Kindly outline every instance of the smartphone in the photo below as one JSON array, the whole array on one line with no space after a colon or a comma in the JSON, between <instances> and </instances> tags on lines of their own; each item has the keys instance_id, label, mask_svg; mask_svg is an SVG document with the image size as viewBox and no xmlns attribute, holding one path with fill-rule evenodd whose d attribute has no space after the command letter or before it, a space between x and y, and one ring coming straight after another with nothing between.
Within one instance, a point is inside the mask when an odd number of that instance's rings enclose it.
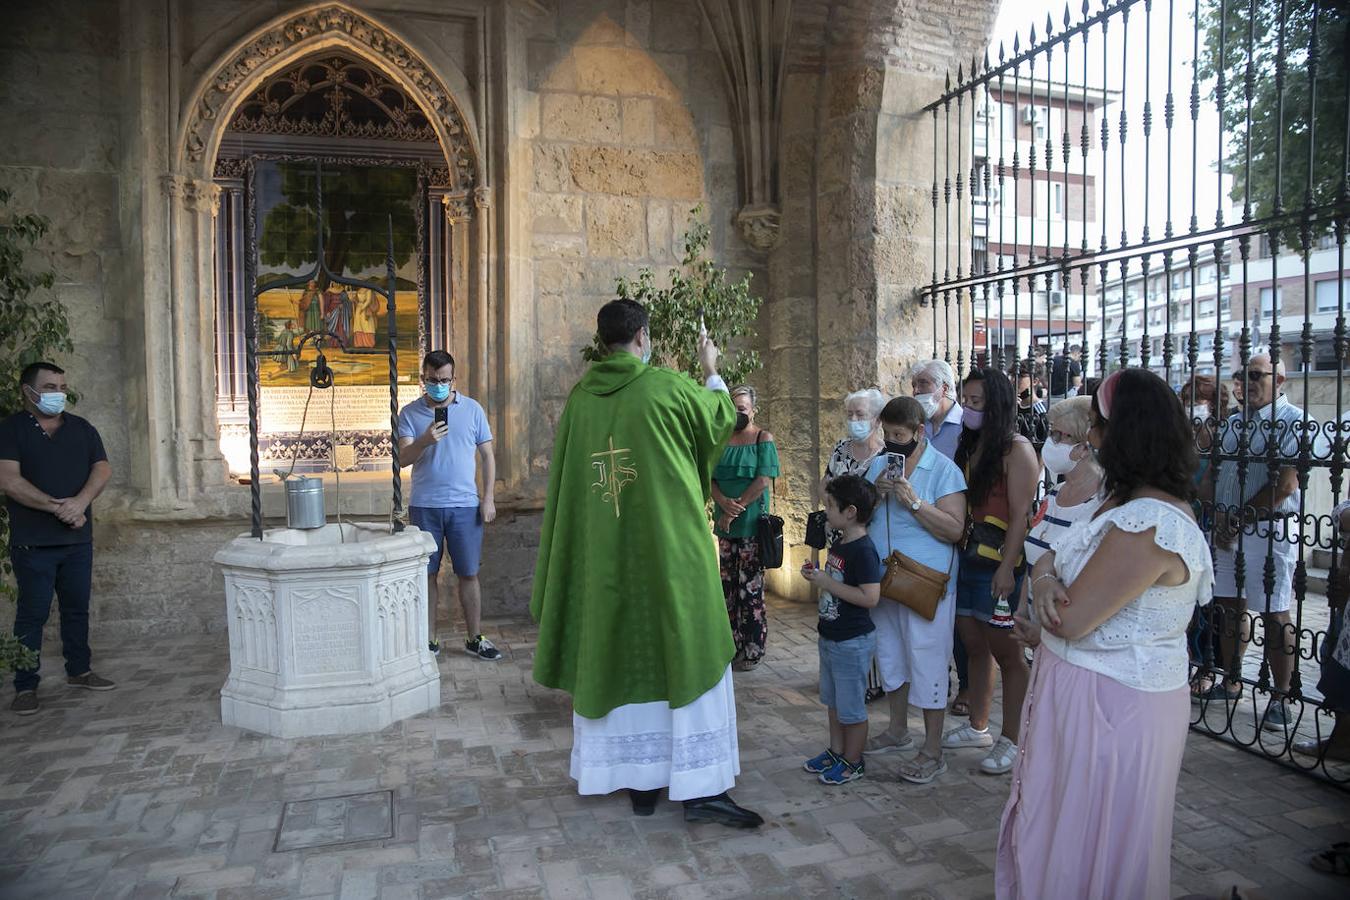
<instances>
[{"instance_id":1,"label":"smartphone","mask_svg":"<svg viewBox=\"0 0 1350 900\"><path fill-rule=\"evenodd\" d=\"M888 477L895 478L903 477L906 463L906 458L904 454L896 453L887 453L887 462L886 473Z\"/></svg>"},{"instance_id":2,"label":"smartphone","mask_svg":"<svg viewBox=\"0 0 1350 900\"><path fill-rule=\"evenodd\" d=\"M448 420L448 408L444 407L438 407L434 409L434 420L436 424L446 424Z\"/></svg>"}]
</instances>

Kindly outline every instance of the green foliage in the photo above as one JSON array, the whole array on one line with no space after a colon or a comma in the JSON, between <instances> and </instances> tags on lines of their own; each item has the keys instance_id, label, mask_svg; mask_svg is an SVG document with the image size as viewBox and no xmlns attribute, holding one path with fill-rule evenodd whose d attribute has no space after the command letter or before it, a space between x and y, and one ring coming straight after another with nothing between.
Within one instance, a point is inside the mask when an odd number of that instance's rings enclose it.
<instances>
[{"instance_id":1,"label":"green foliage","mask_svg":"<svg viewBox=\"0 0 1350 900\"><path fill-rule=\"evenodd\" d=\"M0 221L0 414L9 415L21 404L19 381L21 371L29 363L73 351L65 309L55 299L31 300L33 292L52 288L55 276L52 271L32 272L25 267L24 256L49 229L46 218L31 214ZM8 511L0 505L0 594L12 603L16 597L9 551L10 533ZM33 666L36 657L12 636L10 629L0 624L0 671L12 670L17 666ZM0 188L0 209L10 202L10 193Z\"/></svg>"},{"instance_id":2,"label":"green foliage","mask_svg":"<svg viewBox=\"0 0 1350 900\"><path fill-rule=\"evenodd\" d=\"M395 266L401 266L411 259L416 249L414 202L416 191L416 173L413 169L396 167L379 168L347 167L323 170L323 202L325 261L330 271L337 275L377 270L383 275L387 255L389 222L392 216ZM296 271L313 265L318 219L315 209L315 171L309 164L279 164L281 202L267 210L258 249L262 264L287 267Z\"/></svg>"},{"instance_id":3,"label":"green foliage","mask_svg":"<svg viewBox=\"0 0 1350 900\"><path fill-rule=\"evenodd\" d=\"M683 236L684 253L679 266L669 269L669 286L657 287L652 269L643 267L635 280L617 279L616 295L641 303L649 310L654 362L697 378L702 377L697 352L701 310L710 337L724 353L718 367L723 377L731 386L743 382L761 366L757 351L742 348L743 339L755 337L754 326L761 300L750 293L751 274L732 282L727 271L706 257L710 236L709 226L700 220L701 205L691 210L691 221ZM584 359L596 362L609 354L597 337L592 344L582 349Z\"/></svg>"},{"instance_id":4,"label":"green foliage","mask_svg":"<svg viewBox=\"0 0 1350 900\"><path fill-rule=\"evenodd\" d=\"M1226 136L1224 167L1235 177L1230 198L1239 205L1250 202L1253 219L1275 214L1277 173L1282 211L1301 210L1310 192L1312 206L1331 206L1344 186L1343 145L1346 132L1347 88L1350 76L1346 60L1350 6L1318 0L1285 0L1282 6L1285 14L1284 45L1285 71L1282 114L1276 83L1276 60L1280 53L1279 4L1271 0L1256 2L1254 19L1248 4L1228 2L1223 23L1218 0L1210 0L1200 15L1204 36L1199 72L1202 78L1215 79L1222 68L1226 85L1223 130ZM1318 9L1316 108L1311 114L1310 48L1314 8ZM1303 238L1297 225L1277 231L1281 246L1300 249ZM1251 128L1247 127L1246 75L1249 58L1252 64ZM1246 163L1248 134L1250 138L1251 164ZM1249 20L1253 47L1247 52ZM1226 46L1220 59L1220 37ZM1315 115L1315 137L1309 137ZM1310 169L1310 141L1314 142ZM1330 225L1314 226L1319 232Z\"/></svg>"}]
</instances>

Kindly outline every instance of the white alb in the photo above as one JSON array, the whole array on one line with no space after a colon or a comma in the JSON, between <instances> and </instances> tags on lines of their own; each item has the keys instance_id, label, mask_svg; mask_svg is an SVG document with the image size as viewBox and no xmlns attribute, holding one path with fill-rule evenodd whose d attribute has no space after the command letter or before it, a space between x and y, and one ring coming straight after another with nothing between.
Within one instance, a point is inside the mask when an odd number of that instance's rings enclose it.
<instances>
[{"instance_id":1,"label":"white alb","mask_svg":"<svg viewBox=\"0 0 1350 900\"><path fill-rule=\"evenodd\" d=\"M1209 548L1201 530L1188 514L1172 504L1151 498L1137 498L1070 529L1056 544L1055 569L1059 578L1068 586L1079 576L1112 527L1136 534L1152 529L1154 544L1179 556L1188 568L1188 580L1177 586L1151 586L1084 637L1072 642L1044 632L1043 645L1065 661L1107 676L1133 689L1156 692L1172 690L1188 684L1188 661L1186 631L1195 607L1212 601L1213 569Z\"/></svg>"}]
</instances>

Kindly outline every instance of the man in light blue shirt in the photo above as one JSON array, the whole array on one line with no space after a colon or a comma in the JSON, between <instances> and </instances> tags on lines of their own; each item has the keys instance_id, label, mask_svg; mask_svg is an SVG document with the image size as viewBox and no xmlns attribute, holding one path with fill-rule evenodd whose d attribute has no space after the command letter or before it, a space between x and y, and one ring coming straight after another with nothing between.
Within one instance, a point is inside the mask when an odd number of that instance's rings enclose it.
<instances>
[{"instance_id":1,"label":"man in light blue shirt","mask_svg":"<svg viewBox=\"0 0 1350 900\"><path fill-rule=\"evenodd\" d=\"M910 374L911 390L914 397L921 405L927 418L925 433L932 446L949 459L954 459L962 428L963 410L959 403L954 373L950 365L943 360L933 359L914 366Z\"/></svg>"},{"instance_id":2,"label":"man in light blue shirt","mask_svg":"<svg viewBox=\"0 0 1350 900\"><path fill-rule=\"evenodd\" d=\"M1300 493L1296 463L1300 450L1300 435L1314 423L1281 393L1286 378L1284 365L1273 366L1269 354L1252 356L1246 368L1234 373L1234 395L1242 403L1221 428L1220 438L1223 455L1237 455L1244 449L1248 461L1244 478L1235 459L1222 460L1215 479L1215 602L1226 608L1231 625L1226 624L1221 631L1227 680L1209 690L1214 696L1235 695L1250 632L1238 619L1244 610L1264 620L1265 650L1276 690L1289 691L1295 661L1290 612L1300 527L1298 520ZM1281 731L1287 727L1287 715L1282 696L1272 698L1261 723L1266 730ZM1264 583L1267 555L1274 567L1273 590L1268 594ZM1274 481L1270 480L1267 461L1270 441L1278 464ZM1236 557L1239 549L1244 560L1239 574ZM1307 430L1311 441L1316 430Z\"/></svg>"},{"instance_id":3,"label":"man in light blue shirt","mask_svg":"<svg viewBox=\"0 0 1350 900\"><path fill-rule=\"evenodd\" d=\"M440 350L426 354L421 371L425 394L402 409L397 422L401 465L413 467L409 517L413 525L431 534L438 544L428 568L429 649L436 654L440 648L436 636L436 613L440 599L437 579L444 549L448 549L458 584L460 601L467 630L465 652L484 660L495 661L502 655L481 632L481 591L478 579L484 525L495 520L495 462L492 450L492 434L483 409L478 403L453 389L455 364L452 355ZM476 478L479 461L482 466L482 492L480 496Z\"/></svg>"}]
</instances>

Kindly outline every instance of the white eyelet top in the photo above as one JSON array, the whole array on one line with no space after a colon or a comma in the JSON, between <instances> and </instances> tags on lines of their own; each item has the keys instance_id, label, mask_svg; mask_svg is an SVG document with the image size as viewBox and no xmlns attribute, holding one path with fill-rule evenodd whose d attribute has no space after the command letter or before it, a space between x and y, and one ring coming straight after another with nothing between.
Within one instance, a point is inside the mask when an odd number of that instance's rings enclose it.
<instances>
[{"instance_id":1,"label":"white eyelet top","mask_svg":"<svg viewBox=\"0 0 1350 900\"><path fill-rule=\"evenodd\" d=\"M1212 601L1213 577L1211 556L1204 534L1190 516L1174 505L1152 498L1138 498L1073 527L1056 544L1055 572L1067 586L1082 572L1112 527L1136 534L1154 529L1154 544L1181 557L1189 572L1187 580L1179 586L1152 586L1081 639L1070 641L1045 632L1042 639L1046 647L1067 662L1108 676L1133 689L1155 692L1173 690L1188 684L1188 660L1186 632L1195 607Z\"/></svg>"}]
</instances>

